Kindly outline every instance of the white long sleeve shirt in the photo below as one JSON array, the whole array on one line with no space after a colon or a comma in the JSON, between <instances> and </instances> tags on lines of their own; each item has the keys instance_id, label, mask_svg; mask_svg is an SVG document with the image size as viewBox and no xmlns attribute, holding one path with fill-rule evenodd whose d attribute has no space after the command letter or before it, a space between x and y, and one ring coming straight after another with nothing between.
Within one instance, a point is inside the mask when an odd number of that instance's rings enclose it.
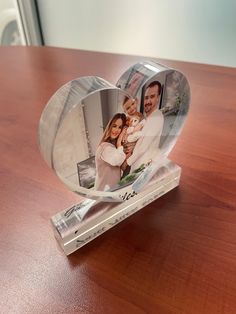
<instances>
[{"instance_id":1,"label":"white long sleeve shirt","mask_svg":"<svg viewBox=\"0 0 236 314\"><path fill-rule=\"evenodd\" d=\"M96 166L96 170L95 189L102 191L107 190L116 185L120 181L121 171L120 166L124 161L126 157L125 153L123 151L123 147L116 148L113 144L107 142L103 142L98 146L95 157Z\"/></svg>"}]
</instances>

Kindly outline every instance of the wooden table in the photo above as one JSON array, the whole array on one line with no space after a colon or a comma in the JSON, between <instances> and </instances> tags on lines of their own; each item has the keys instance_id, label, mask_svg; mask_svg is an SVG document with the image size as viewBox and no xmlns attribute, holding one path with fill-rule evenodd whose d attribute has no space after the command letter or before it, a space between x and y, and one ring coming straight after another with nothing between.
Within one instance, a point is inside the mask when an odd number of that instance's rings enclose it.
<instances>
[{"instance_id":1,"label":"wooden table","mask_svg":"<svg viewBox=\"0 0 236 314\"><path fill-rule=\"evenodd\" d=\"M236 69L198 64L160 60L164 63L181 71L188 77L192 92L191 110L182 135L171 155L171 159L183 167L181 186L145 208L67 258L58 248L49 222L51 216L78 201L78 196L67 190L47 166L40 155L37 144L37 131L39 118L48 99L61 85L74 78L85 75L98 75L114 83L125 68L144 58L53 48L19 47L0 48L0 186L0 257L0 313L161 313L194 313L199 314L236 313L236 135Z\"/></svg>"}]
</instances>

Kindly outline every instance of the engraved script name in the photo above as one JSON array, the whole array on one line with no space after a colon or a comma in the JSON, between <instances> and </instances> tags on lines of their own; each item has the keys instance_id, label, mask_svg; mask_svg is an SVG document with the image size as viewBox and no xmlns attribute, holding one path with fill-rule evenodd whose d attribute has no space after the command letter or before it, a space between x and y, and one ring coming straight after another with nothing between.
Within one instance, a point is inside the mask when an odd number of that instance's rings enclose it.
<instances>
[{"instance_id":1,"label":"engraved script name","mask_svg":"<svg viewBox=\"0 0 236 314\"><path fill-rule=\"evenodd\" d=\"M125 213L124 213L107 223L102 227L98 229L94 232L90 234L84 238L76 240L76 248L80 248L81 247L95 238L117 224L142 208L152 202L166 192L162 190L163 191L158 192L154 194L149 198L145 200L141 203L137 205L138 204L134 204L135 206Z\"/></svg>"}]
</instances>

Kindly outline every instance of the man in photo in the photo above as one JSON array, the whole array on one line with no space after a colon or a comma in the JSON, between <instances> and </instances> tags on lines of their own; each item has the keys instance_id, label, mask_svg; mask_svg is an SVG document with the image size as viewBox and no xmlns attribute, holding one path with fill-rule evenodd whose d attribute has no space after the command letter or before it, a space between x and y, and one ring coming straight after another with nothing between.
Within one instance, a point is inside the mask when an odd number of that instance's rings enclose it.
<instances>
[{"instance_id":1,"label":"man in photo","mask_svg":"<svg viewBox=\"0 0 236 314\"><path fill-rule=\"evenodd\" d=\"M127 165L131 167L130 171L131 173L142 165L146 165L151 161L157 160L160 154L159 145L164 123L164 118L162 112L158 108L161 93L162 89L161 85L159 81L152 81L146 88L144 94L143 104L144 108L144 113L146 121L142 129L142 136L138 140L134 148L131 156L123 163L122 168L126 169Z\"/></svg>"}]
</instances>

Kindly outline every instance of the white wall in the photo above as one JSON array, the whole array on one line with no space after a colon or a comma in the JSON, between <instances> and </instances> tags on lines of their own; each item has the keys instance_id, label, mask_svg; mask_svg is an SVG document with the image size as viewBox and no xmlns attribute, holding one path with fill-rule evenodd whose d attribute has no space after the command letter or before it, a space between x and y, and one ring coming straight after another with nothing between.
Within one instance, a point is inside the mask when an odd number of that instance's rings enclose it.
<instances>
[{"instance_id":1,"label":"white wall","mask_svg":"<svg viewBox=\"0 0 236 314\"><path fill-rule=\"evenodd\" d=\"M42 23L42 27L46 45L119 53L151 56L156 57L189 61L230 66L236 66L236 0L37 0Z\"/></svg>"}]
</instances>

